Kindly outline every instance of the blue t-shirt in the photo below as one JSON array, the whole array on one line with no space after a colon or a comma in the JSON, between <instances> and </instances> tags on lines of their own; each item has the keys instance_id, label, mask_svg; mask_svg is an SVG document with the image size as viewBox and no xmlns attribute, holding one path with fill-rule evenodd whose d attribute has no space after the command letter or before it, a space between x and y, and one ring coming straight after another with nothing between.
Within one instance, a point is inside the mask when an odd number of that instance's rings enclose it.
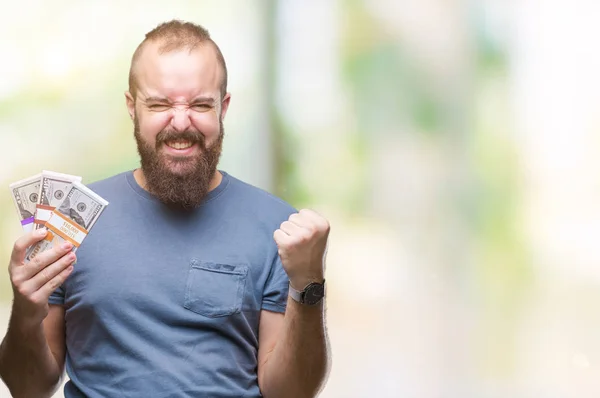
<instances>
[{"instance_id":1,"label":"blue t-shirt","mask_svg":"<svg viewBox=\"0 0 600 398\"><path fill-rule=\"evenodd\" d=\"M257 380L258 329L260 311L265 310L283 313L286 309L288 280L279 258L272 233L296 210L285 202L224 172L221 184L209 193L203 205L192 211L173 210L164 205L138 185L131 170L88 186L110 203L77 252L78 260L72 275L50 298L50 303L64 305L66 326L66 369L70 380L64 389L65 397L261 397Z\"/></svg>"}]
</instances>

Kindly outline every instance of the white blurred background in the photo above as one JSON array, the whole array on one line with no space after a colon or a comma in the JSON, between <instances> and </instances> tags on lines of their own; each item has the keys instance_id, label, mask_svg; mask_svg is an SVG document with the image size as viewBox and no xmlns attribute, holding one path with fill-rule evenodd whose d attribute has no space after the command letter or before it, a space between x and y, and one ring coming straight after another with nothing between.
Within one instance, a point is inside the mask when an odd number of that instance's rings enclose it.
<instances>
[{"instance_id":1,"label":"white blurred background","mask_svg":"<svg viewBox=\"0 0 600 398\"><path fill-rule=\"evenodd\" d=\"M135 144L124 101L130 57L145 33L161 22L176 17L207 26L226 57L233 100L225 123L226 137L222 170L279 195L297 207L312 207L327 216L333 225L328 261L328 319L334 359L331 377L322 397L511 398L597 397L600 393L600 250L595 241L600 235L600 55L598 47L600 3L581 0L354 0L118 1L0 0L0 184L7 189L0 190L0 257L6 263L20 227L7 185L44 169L82 175L85 184L137 166ZM0 274L0 332L6 330L12 294L6 271ZM10 396L0 384L0 397Z\"/></svg>"}]
</instances>

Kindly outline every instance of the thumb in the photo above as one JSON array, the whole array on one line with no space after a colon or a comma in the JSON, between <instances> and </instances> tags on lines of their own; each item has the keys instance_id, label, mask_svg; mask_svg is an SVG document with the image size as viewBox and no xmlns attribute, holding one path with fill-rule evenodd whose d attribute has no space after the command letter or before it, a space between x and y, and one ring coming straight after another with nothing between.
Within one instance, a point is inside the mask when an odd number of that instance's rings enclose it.
<instances>
[{"instance_id":1,"label":"thumb","mask_svg":"<svg viewBox=\"0 0 600 398\"><path fill-rule=\"evenodd\" d=\"M48 232L46 228L42 228L37 230L29 232L23 235L15 242L11 256L11 263L16 264L20 264L24 261L27 248L40 241L46 236Z\"/></svg>"}]
</instances>

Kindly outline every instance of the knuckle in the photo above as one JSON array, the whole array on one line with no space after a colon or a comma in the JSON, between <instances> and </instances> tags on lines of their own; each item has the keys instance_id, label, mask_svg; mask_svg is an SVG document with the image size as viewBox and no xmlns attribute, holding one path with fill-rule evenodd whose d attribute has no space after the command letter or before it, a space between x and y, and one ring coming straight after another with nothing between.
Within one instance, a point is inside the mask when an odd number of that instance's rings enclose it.
<instances>
[{"instance_id":1,"label":"knuckle","mask_svg":"<svg viewBox=\"0 0 600 398\"><path fill-rule=\"evenodd\" d=\"M46 299L40 294L33 294L30 298L31 303L32 303L38 306L45 304Z\"/></svg>"},{"instance_id":2,"label":"knuckle","mask_svg":"<svg viewBox=\"0 0 600 398\"><path fill-rule=\"evenodd\" d=\"M51 276L47 268L45 268L40 271L40 275L41 275L45 282L47 282L51 280Z\"/></svg>"},{"instance_id":3,"label":"knuckle","mask_svg":"<svg viewBox=\"0 0 600 398\"><path fill-rule=\"evenodd\" d=\"M18 293L20 295L25 297L28 296L29 292L25 285L24 284L20 284L20 285L15 286Z\"/></svg>"},{"instance_id":4,"label":"knuckle","mask_svg":"<svg viewBox=\"0 0 600 398\"><path fill-rule=\"evenodd\" d=\"M57 289L61 284L63 281L62 282L62 277L58 277L54 278L48 282L48 287L53 291Z\"/></svg>"},{"instance_id":5,"label":"knuckle","mask_svg":"<svg viewBox=\"0 0 600 398\"><path fill-rule=\"evenodd\" d=\"M16 240L13 246L13 252L19 252L23 250L23 244L19 241L21 240Z\"/></svg>"},{"instance_id":6,"label":"knuckle","mask_svg":"<svg viewBox=\"0 0 600 398\"><path fill-rule=\"evenodd\" d=\"M18 280L22 277L22 273L20 269L15 267L11 267L10 269L9 267L9 278L11 282L17 281Z\"/></svg>"},{"instance_id":7,"label":"knuckle","mask_svg":"<svg viewBox=\"0 0 600 398\"><path fill-rule=\"evenodd\" d=\"M42 258L41 260L39 253L38 255L34 257L31 261L32 266L36 269L38 269L42 268Z\"/></svg>"},{"instance_id":8,"label":"knuckle","mask_svg":"<svg viewBox=\"0 0 600 398\"><path fill-rule=\"evenodd\" d=\"M16 287L20 286L22 284L23 280L22 276L18 273L14 273L10 275L10 280L12 285Z\"/></svg>"},{"instance_id":9,"label":"knuckle","mask_svg":"<svg viewBox=\"0 0 600 398\"><path fill-rule=\"evenodd\" d=\"M302 233L299 238L299 240L303 243L305 243L311 240L314 235L314 229L310 228L307 232Z\"/></svg>"}]
</instances>

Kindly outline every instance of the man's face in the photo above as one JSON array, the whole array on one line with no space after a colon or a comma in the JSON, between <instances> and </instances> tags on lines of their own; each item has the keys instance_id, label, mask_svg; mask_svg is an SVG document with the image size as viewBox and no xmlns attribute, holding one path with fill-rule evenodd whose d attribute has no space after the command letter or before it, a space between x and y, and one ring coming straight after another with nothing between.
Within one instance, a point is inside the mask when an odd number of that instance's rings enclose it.
<instances>
[{"instance_id":1,"label":"man's face","mask_svg":"<svg viewBox=\"0 0 600 398\"><path fill-rule=\"evenodd\" d=\"M223 121L230 97L221 98L222 70L217 60L215 50L208 44L200 46L191 51L185 49L159 55L157 44L147 43L135 67L138 91L135 100L128 95L128 108L134 120L134 131L147 188L165 203L189 208L198 206L208 191L211 181L215 174L221 151L223 139Z\"/></svg>"}]
</instances>

